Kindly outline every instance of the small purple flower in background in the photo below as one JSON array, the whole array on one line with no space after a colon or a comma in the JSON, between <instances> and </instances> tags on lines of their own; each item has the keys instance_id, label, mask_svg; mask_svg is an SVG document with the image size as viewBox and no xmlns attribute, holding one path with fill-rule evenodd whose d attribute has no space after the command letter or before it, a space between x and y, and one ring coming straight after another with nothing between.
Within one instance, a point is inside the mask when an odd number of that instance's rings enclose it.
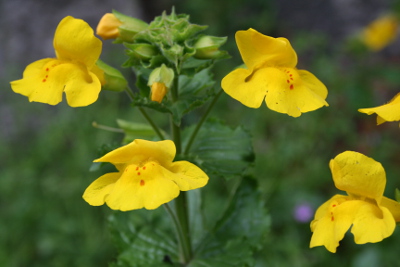
<instances>
[{"instance_id":1,"label":"small purple flower in background","mask_svg":"<svg viewBox=\"0 0 400 267\"><path fill-rule=\"evenodd\" d=\"M303 202L303 203L296 205L293 212L293 215L296 221L303 223L306 223L310 222L313 215L314 211L311 207L307 202Z\"/></svg>"}]
</instances>

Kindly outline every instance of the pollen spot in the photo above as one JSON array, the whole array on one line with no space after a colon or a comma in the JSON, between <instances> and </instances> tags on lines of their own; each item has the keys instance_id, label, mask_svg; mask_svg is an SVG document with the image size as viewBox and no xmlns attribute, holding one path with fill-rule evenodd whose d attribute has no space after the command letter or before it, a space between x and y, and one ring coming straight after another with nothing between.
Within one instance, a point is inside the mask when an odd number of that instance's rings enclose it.
<instances>
[{"instance_id":1,"label":"pollen spot","mask_svg":"<svg viewBox=\"0 0 400 267\"><path fill-rule=\"evenodd\" d=\"M291 90L295 89L294 88L293 84L291 84L290 87Z\"/></svg>"},{"instance_id":2,"label":"pollen spot","mask_svg":"<svg viewBox=\"0 0 400 267\"><path fill-rule=\"evenodd\" d=\"M140 186L144 186L145 185L145 181L144 180L140 180Z\"/></svg>"}]
</instances>

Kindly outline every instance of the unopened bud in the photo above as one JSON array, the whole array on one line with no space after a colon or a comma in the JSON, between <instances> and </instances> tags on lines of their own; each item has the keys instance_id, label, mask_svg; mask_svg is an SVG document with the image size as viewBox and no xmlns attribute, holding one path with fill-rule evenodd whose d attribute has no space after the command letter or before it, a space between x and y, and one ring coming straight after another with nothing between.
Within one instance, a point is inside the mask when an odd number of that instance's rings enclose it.
<instances>
[{"instance_id":1,"label":"unopened bud","mask_svg":"<svg viewBox=\"0 0 400 267\"><path fill-rule=\"evenodd\" d=\"M119 32L118 28L122 25L121 21L117 19L115 15L111 13L106 13L101 19L96 29L96 34L103 38L104 40L111 39L115 39L119 36Z\"/></svg>"},{"instance_id":2,"label":"unopened bud","mask_svg":"<svg viewBox=\"0 0 400 267\"><path fill-rule=\"evenodd\" d=\"M149 77L148 86L152 87L151 88L151 99L152 101L156 101L160 103L169 90L173 82L174 76L174 71L171 69L165 66L165 64L162 64L162 66L157 68L152 71Z\"/></svg>"},{"instance_id":3,"label":"unopened bud","mask_svg":"<svg viewBox=\"0 0 400 267\"><path fill-rule=\"evenodd\" d=\"M227 39L226 37L217 37L205 35L205 36L200 37L194 45L196 52L194 56L195 57L199 59L212 59L220 57L224 52L219 50L219 47L225 43Z\"/></svg>"},{"instance_id":4,"label":"unopened bud","mask_svg":"<svg viewBox=\"0 0 400 267\"><path fill-rule=\"evenodd\" d=\"M164 83L158 82L156 82L151 85L151 100L156 102L161 103L163 99L167 92L167 89Z\"/></svg>"}]
</instances>

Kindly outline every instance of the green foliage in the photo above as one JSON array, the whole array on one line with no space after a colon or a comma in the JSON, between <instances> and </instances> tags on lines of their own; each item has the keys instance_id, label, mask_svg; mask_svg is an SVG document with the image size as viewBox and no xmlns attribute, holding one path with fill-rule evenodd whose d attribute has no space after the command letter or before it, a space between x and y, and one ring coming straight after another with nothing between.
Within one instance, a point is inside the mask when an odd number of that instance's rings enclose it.
<instances>
[{"instance_id":1,"label":"green foliage","mask_svg":"<svg viewBox=\"0 0 400 267\"><path fill-rule=\"evenodd\" d=\"M231 128L218 121L210 120L203 125L191 147L188 155L190 159L200 166L210 174L214 174L229 179L236 175L242 175L245 171L254 161L254 153L252 148L251 135L240 126L234 129ZM187 137L185 142L188 142L187 138L193 133L195 126L188 127L182 135Z\"/></svg>"}]
</instances>

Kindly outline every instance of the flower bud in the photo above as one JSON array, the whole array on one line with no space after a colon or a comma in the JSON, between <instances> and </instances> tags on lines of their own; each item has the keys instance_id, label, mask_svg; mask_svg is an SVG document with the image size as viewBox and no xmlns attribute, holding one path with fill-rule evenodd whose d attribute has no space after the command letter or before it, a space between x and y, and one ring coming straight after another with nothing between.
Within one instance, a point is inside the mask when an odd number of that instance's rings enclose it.
<instances>
[{"instance_id":1,"label":"flower bud","mask_svg":"<svg viewBox=\"0 0 400 267\"><path fill-rule=\"evenodd\" d=\"M165 64L162 64L162 66L157 68L152 71L149 77L148 86L152 87L151 88L151 99L152 101L156 101L160 103L169 90L172 84L174 77L174 71L171 69L165 66Z\"/></svg>"},{"instance_id":2,"label":"flower bud","mask_svg":"<svg viewBox=\"0 0 400 267\"><path fill-rule=\"evenodd\" d=\"M111 13L106 13L101 19L96 29L96 34L103 38L104 40L117 38L119 36L119 32L118 27L122 25L121 21L117 19L115 15Z\"/></svg>"},{"instance_id":3,"label":"flower bud","mask_svg":"<svg viewBox=\"0 0 400 267\"><path fill-rule=\"evenodd\" d=\"M369 49L374 51L378 51L384 48L392 42L393 42L397 35L398 30L399 26L399 21L397 17L391 14L387 14L377 19L372 22L363 30L361 38L364 43Z\"/></svg>"},{"instance_id":4,"label":"flower bud","mask_svg":"<svg viewBox=\"0 0 400 267\"><path fill-rule=\"evenodd\" d=\"M96 65L99 69L103 71L104 75L104 83L102 83L102 89L111 91L120 92L125 90L128 84L126 80L120 71L110 66L99 59L96 63Z\"/></svg>"},{"instance_id":5,"label":"flower bud","mask_svg":"<svg viewBox=\"0 0 400 267\"><path fill-rule=\"evenodd\" d=\"M127 55L128 55L137 59L142 60L148 60L152 58L154 56L158 54L156 47L150 44L144 43L140 43L136 44L125 44L125 46L130 50L127 50Z\"/></svg>"},{"instance_id":6,"label":"flower bud","mask_svg":"<svg viewBox=\"0 0 400 267\"><path fill-rule=\"evenodd\" d=\"M214 59L220 57L224 52L219 50L219 47L225 43L227 39L226 37L217 37L205 35L205 36L200 37L194 45L196 52L194 56L195 57L199 59Z\"/></svg>"},{"instance_id":7,"label":"flower bud","mask_svg":"<svg viewBox=\"0 0 400 267\"><path fill-rule=\"evenodd\" d=\"M135 35L139 32L147 28L148 24L140 20L120 13L114 10L113 13L108 13L103 16L99 22L96 31L97 35L101 36L104 40L109 39L117 39L117 41L126 42L132 42Z\"/></svg>"}]
</instances>

